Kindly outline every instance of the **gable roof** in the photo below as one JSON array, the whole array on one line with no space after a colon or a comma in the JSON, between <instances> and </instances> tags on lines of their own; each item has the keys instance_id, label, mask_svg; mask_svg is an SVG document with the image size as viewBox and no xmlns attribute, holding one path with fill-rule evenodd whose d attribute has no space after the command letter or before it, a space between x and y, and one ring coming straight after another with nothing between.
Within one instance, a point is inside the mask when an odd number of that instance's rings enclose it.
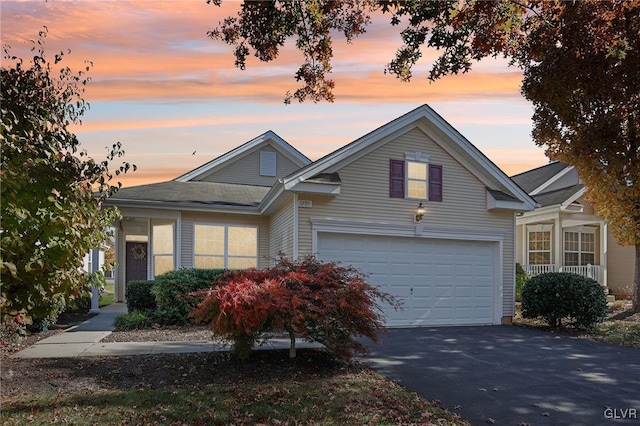
<instances>
[{"instance_id":1,"label":"gable roof","mask_svg":"<svg viewBox=\"0 0 640 426\"><path fill-rule=\"evenodd\" d=\"M288 143L274 132L270 130L261 135L226 153L174 179L174 181L181 182L187 182L201 177L229 164L230 162L243 156L262 144L270 142L286 157L299 167L303 167L312 161Z\"/></svg>"},{"instance_id":2,"label":"gable roof","mask_svg":"<svg viewBox=\"0 0 640 426\"><path fill-rule=\"evenodd\" d=\"M535 195L534 199L543 207L560 204L563 204L569 200L573 198L578 198L574 196L582 192L585 188L583 184L577 184L570 187L564 188Z\"/></svg>"},{"instance_id":3,"label":"gable roof","mask_svg":"<svg viewBox=\"0 0 640 426\"><path fill-rule=\"evenodd\" d=\"M430 107L425 104L327 155L280 180L284 190L290 190L320 174L334 172L338 169L354 161L383 144L394 139L397 135L416 127L420 129L466 167L473 174L489 188L505 193L507 197L512 197L520 203L522 210L533 210L536 206L536 202L500 169Z\"/></svg>"},{"instance_id":4,"label":"gable roof","mask_svg":"<svg viewBox=\"0 0 640 426\"><path fill-rule=\"evenodd\" d=\"M534 169L512 176L511 179L517 183L520 187L530 194L534 192L565 170L570 167L566 164L558 161L555 161Z\"/></svg>"}]
</instances>

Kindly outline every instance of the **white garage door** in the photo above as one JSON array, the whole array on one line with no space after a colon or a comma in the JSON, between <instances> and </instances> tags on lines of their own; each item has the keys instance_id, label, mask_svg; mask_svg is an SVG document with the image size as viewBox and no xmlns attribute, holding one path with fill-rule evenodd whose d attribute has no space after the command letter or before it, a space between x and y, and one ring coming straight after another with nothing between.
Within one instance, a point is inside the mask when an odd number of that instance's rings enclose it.
<instances>
[{"instance_id":1,"label":"white garage door","mask_svg":"<svg viewBox=\"0 0 640 426\"><path fill-rule=\"evenodd\" d=\"M404 311L396 311L385 305L386 324L390 326L486 324L493 324L494 266L494 248L496 243L480 241L449 240L318 232L317 257L324 261L338 261L345 265L351 265L369 275L369 283L402 300Z\"/></svg>"}]
</instances>

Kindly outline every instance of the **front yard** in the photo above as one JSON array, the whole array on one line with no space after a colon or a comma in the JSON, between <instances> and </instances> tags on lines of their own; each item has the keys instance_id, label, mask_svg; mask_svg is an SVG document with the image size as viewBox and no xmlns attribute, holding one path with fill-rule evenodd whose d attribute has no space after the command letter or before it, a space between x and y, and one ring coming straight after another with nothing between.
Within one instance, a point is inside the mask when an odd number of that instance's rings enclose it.
<instances>
[{"instance_id":1,"label":"front yard","mask_svg":"<svg viewBox=\"0 0 640 426\"><path fill-rule=\"evenodd\" d=\"M386 424L419 424L468 425L464 420L369 370L359 362L340 363L330 360L321 351L303 350L295 361L289 360L287 351L258 351L246 362L231 361L226 353L184 354L168 354L153 356L26 360L3 359L2 378L2 425L97 424L174 424L178 425L241 424L314 424L337 425Z\"/></svg>"},{"instance_id":2,"label":"front yard","mask_svg":"<svg viewBox=\"0 0 640 426\"><path fill-rule=\"evenodd\" d=\"M567 327L559 329L552 329L546 323L539 319L524 319L520 314L520 306L517 306L515 319L513 324L538 328L548 330L555 332L565 332L580 337L602 342L615 344L637 348L640 348L640 312L622 319L610 319L596 325L590 329L584 330ZM610 313L610 318L614 316L621 311L614 306Z\"/></svg>"}]
</instances>

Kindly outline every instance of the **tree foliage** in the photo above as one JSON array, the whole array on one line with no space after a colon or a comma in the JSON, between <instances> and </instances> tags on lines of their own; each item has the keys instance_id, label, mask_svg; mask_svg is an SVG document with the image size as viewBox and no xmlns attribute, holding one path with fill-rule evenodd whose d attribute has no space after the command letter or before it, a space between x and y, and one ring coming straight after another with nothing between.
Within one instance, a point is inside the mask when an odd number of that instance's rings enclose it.
<instances>
[{"instance_id":1,"label":"tree foliage","mask_svg":"<svg viewBox=\"0 0 640 426\"><path fill-rule=\"evenodd\" d=\"M53 70L64 59L64 52L56 53L51 63L45 55L44 42L47 33L45 29L33 44L33 57L28 63L12 55L8 46L4 46L4 59L1 71L2 85L1 99L2 119L1 221L1 269L2 283L1 304L3 319L7 323L17 319L27 323L50 316L79 296L87 284L81 268L83 255L106 239L105 231L118 215L118 210L102 208L103 203L121 184L110 185L113 175L108 168L109 162L125 154L118 142L108 152L106 160L96 162L80 149L80 142L69 129L70 124L79 124L89 105L82 98L90 63L83 71L75 72L68 67ZM127 172L131 166L123 162L115 171L116 175Z\"/></svg>"},{"instance_id":2,"label":"tree foliage","mask_svg":"<svg viewBox=\"0 0 640 426\"><path fill-rule=\"evenodd\" d=\"M397 308L400 304L391 296L366 283L364 276L353 267L340 266L335 263L322 263L312 256L308 256L295 262L282 257L274 267L263 270L249 270L236 274L231 279L215 282L213 290L205 290L206 297L191 315L199 322L210 323L215 333L224 337L234 343L234 352L240 356L247 356L253 344L261 333L269 331L284 331L289 334L291 343L290 356L295 358L295 336L324 344L329 352L340 358L350 358L355 352L366 353L368 348L356 338L365 336L378 344L380 332L384 331L384 317L378 303L388 303Z\"/></svg>"},{"instance_id":3,"label":"tree foliage","mask_svg":"<svg viewBox=\"0 0 640 426\"><path fill-rule=\"evenodd\" d=\"M574 166L588 189L587 196L600 216L610 221L612 232L622 244L636 246L635 307L640 308L640 97L640 0L613 1L515 0L482 1L468 0L418 0L396 1L374 0L299 0L301 1L244 2L238 16L225 19L210 35L235 47L236 64L243 68L251 47L259 60L274 60L287 38L295 38L297 48L304 53L305 62L295 77L304 84L292 96L299 100L334 100L331 91L335 83L327 77L331 70L332 36L340 29L349 40L365 31L372 13L389 13L391 25L398 26L403 42L384 70L407 82L413 77L412 69L421 58L425 48L437 48L441 54L432 65L427 78L433 81L445 75L469 72L473 63L487 57L503 56L523 71L522 95L534 105L534 141L546 150L548 156ZM303 69L314 70L309 78Z\"/></svg>"}]
</instances>

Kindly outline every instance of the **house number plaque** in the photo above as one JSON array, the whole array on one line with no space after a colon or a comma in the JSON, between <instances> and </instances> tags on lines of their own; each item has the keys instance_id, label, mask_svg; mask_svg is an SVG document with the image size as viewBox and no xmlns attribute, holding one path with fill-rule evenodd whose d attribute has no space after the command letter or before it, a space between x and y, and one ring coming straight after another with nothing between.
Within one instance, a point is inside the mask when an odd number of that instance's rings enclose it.
<instances>
[{"instance_id":1,"label":"house number plaque","mask_svg":"<svg viewBox=\"0 0 640 426\"><path fill-rule=\"evenodd\" d=\"M312 201L310 200L298 200L298 207L305 208L311 208L312 206Z\"/></svg>"}]
</instances>

